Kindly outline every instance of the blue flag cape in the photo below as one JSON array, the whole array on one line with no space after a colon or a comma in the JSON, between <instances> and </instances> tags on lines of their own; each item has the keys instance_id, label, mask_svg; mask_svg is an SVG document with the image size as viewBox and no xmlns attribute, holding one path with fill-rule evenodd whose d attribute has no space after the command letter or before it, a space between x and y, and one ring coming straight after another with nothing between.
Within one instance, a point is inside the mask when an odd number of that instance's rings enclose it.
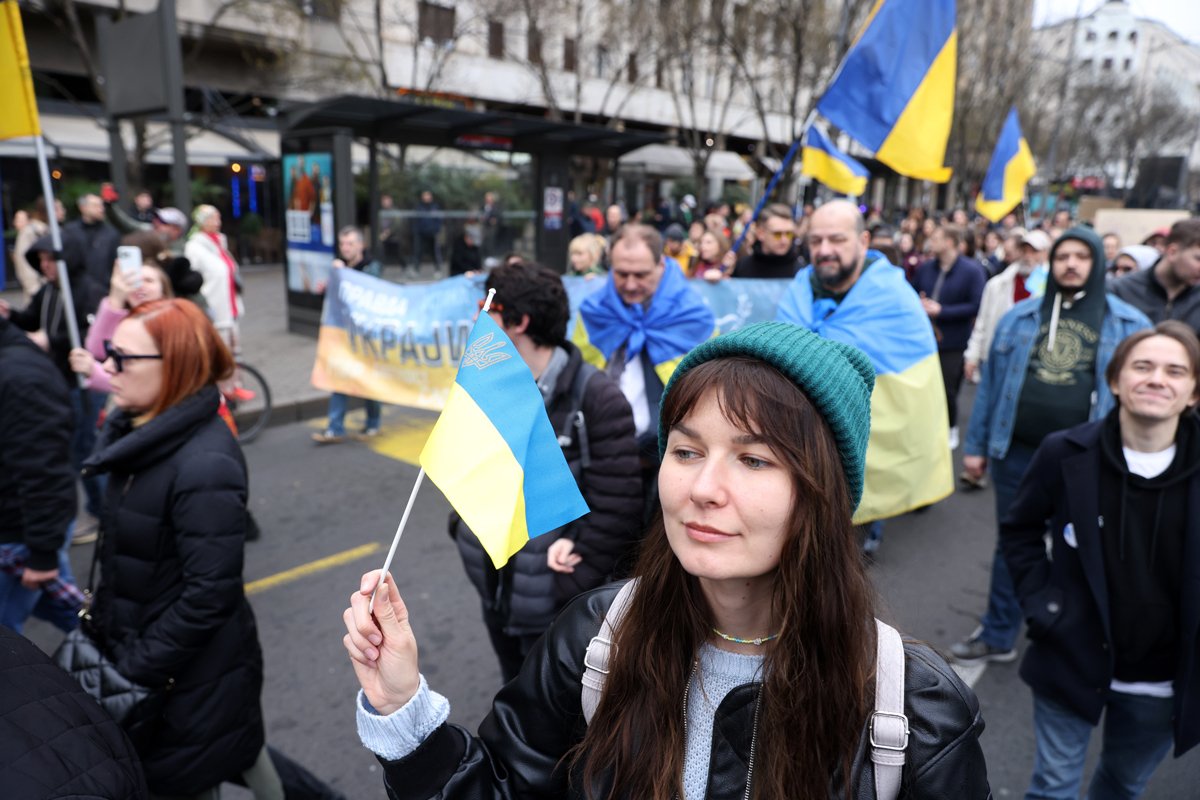
<instances>
[{"instance_id":1,"label":"blue flag cape","mask_svg":"<svg viewBox=\"0 0 1200 800\"><path fill-rule=\"evenodd\" d=\"M641 305L629 306L620 298L610 273L602 289L586 298L581 304L580 315L585 325L589 341L609 360L622 345L626 345L626 357L630 361L645 349L652 364L660 364L679 357L712 335L715 325L715 317L698 293L694 291L676 261L667 258L661 281L647 309Z\"/></svg>"}]
</instances>

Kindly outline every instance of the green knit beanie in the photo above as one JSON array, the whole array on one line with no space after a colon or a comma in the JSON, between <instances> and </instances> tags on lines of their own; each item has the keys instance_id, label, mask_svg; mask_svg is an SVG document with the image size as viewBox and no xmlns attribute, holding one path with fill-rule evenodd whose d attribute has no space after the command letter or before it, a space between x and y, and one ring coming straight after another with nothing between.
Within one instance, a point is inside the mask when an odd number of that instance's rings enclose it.
<instances>
[{"instance_id":1,"label":"green knit beanie","mask_svg":"<svg viewBox=\"0 0 1200 800\"><path fill-rule=\"evenodd\" d=\"M663 401L681 376L691 369L707 361L730 356L745 356L760 359L777 369L804 393L824 419L835 437L852 502L852 508L857 508L862 494L865 470L865 457L870 425L870 399L875 380L875 371L869 357L857 348L822 337L802 327L782 322L761 322L708 340L694 348L682 359L663 391ZM665 454L669 431L659 422L659 458Z\"/></svg>"}]
</instances>

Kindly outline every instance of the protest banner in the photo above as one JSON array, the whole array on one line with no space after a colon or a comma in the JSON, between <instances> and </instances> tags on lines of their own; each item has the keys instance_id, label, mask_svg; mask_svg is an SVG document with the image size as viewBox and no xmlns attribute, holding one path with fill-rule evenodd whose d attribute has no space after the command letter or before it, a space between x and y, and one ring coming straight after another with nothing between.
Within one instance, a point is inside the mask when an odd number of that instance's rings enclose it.
<instances>
[{"instance_id":1,"label":"protest banner","mask_svg":"<svg viewBox=\"0 0 1200 800\"><path fill-rule=\"evenodd\" d=\"M426 284L394 284L347 268L330 271L311 383L318 389L440 412L452 387L483 293L484 276L458 276ZM728 280L713 284L694 280L693 285L716 315L718 331L727 332L755 322L774 319L779 299L790 280ZM571 335L579 307L585 297L602 287L605 280L566 276L564 282L572 309L566 338Z\"/></svg>"}]
</instances>

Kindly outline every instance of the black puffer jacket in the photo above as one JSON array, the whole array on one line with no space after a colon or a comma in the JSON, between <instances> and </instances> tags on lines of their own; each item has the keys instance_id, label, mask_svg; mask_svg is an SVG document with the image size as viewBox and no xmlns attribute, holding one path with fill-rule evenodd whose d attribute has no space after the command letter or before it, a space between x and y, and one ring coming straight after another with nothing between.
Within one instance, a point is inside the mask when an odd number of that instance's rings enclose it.
<instances>
[{"instance_id":1,"label":"black puffer jacket","mask_svg":"<svg viewBox=\"0 0 1200 800\"><path fill-rule=\"evenodd\" d=\"M554 797L582 800L581 781L577 774L570 782L562 760L587 732L581 709L581 680L586 649L616 593L616 585L586 593L569 605L534 648L516 679L501 689L476 738L460 727L446 723L434 730L415 752L396 762L383 761L387 791L392 800L474 800ZM905 708L910 730L900 796L905 800L983 800L990 797L984 758L978 740L984 726L976 698L946 664L925 645L906 642ZM734 688L716 710L708 800L741 799L745 792L757 683ZM865 726L853 767L855 778L850 800L874 800L874 771L867 753L867 731Z\"/></svg>"},{"instance_id":2,"label":"black puffer jacket","mask_svg":"<svg viewBox=\"0 0 1200 800\"><path fill-rule=\"evenodd\" d=\"M135 751L118 725L67 675L30 641L0 625L0 792L4 797L31 800L106 798L110 800L139 800L148 794Z\"/></svg>"},{"instance_id":3,"label":"black puffer jacket","mask_svg":"<svg viewBox=\"0 0 1200 800\"><path fill-rule=\"evenodd\" d=\"M537 635L544 631L564 605L577 594L607 582L616 569L628 569L639 538L643 500L635 430L631 408L616 383L601 371L593 374L586 388L581 409L587 434L590 459L589 467L580 473L580 436L567 419L572 409L571 386L583 363L579 350L568 342L562 344L569 359L558 379L547 410L554 431L570 435L570 444L564 445L564 455L581 485L590 513L565 528L532 539L498 572L470 529L453 513L450 522L468 576L487 605L507 621L505 633L512 636ZM571 537L582 560L573 573L555 573L547 567L547 549L562 536Z\"/></svg>"},{"instance_id":4,"label":"black puffer jacket","mask_svg":"<svg viewBox=\"0 0 1200 800\"><path fill-rule=\"evenodd\" d=\"M140 747L148 785L155 794L186 795L198 793L241 773L253 763L265 741L260 705L262 659L254 617L244 595L242 578L247 478L242 452L218 414L218 390L209 385L135 430L126 412L112 414L84 471L109 473L101 543L101 576L92 618L92 629L124 675L148 687L170 687L154 743Z\"/></svg>"},{"instance_id":5,"label":"black puffer jacket","mask_svg":"<svg viewBox=\"0 0 1200 800\"><path fill-rule=\"evenodd\" d=\"M54 570L58 563L57 550L62 546L68 526L76 512L76 477L70 465L70 447L73 419L67 387L59 377L51 360L20 330L0 318L0 542L25 544L30 550L28 567L39 570Z\"/></svg>"}]
</instances>

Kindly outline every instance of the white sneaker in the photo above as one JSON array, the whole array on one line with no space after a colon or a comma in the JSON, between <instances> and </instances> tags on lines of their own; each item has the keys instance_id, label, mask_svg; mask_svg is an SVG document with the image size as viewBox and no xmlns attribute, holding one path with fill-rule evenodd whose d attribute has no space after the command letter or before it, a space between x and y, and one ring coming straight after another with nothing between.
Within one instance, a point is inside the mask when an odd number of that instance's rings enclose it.
<instances>
[{"instance_id":1,"label":"white sneaker","mask_svg":"<svg viewBox=\"0 0 1200 800\"><path fill-rule=\"evenodd\" d=\"M960 441L959 428L956 426L949 429L949 446L951 451L955 451L959 447Z\"/></svg>"}]
</instances>

